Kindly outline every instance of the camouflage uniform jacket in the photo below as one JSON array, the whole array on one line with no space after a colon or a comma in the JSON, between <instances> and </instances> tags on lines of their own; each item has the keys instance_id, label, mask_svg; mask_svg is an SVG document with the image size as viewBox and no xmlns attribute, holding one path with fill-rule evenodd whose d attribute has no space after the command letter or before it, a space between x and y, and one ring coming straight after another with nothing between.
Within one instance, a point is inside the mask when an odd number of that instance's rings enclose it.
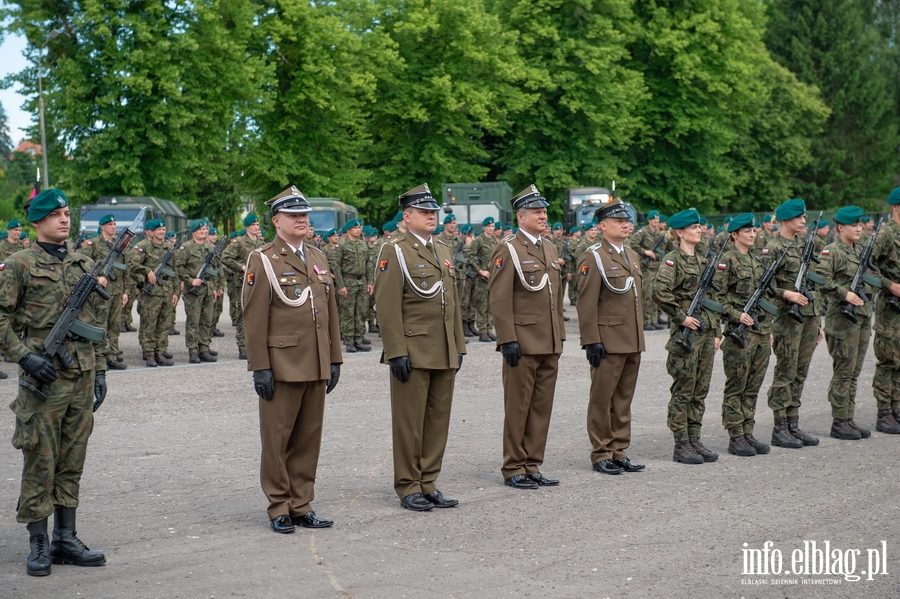
<instances>
[{"instance_id":1,"label":"camouflage uniform jacket","mask_svg":"<svg viewBox=\"0 0 900 599\"><path fill-rule=\"evenodd\" d=\"M748 254L742 254L735 248L726 252L717 266L715 281L720 290L718 298L723 307L722 311L723 319L731 325L736 326L740 324L740 317L746 304L755 290L756 286L767 266L753 253L753 247ZM747 326L746 330L755 334L767 334L771 331L772 316L761 311L757 317L759 324L758 330Z\"/></svg>"},{"instance_id":2,"label":"camouflage uniform jacket","mask_svg":"<svg viewBox=\"0 0 900 599\"><path fill-rule=\"evenodd\" d=\"M132 287L129 284L130 276L126 268L120 268L125 265L125 257L126 251L118 259L117 264L113 264L109 272L109 281L106 289L112 295L116 295L120 296ZM110 241L106 241L101 235L91 240L87 246L83 248L81 252L96 262L102 261L111 251L116 241L115 237Z\"/></svg>"},{"instance_id":3,"label":"camouflage uniform jacket","mask_svg":"<svg viewBox=\"0 0 900 599\"><path fill-rule=\"evenodd\" d=\"M147 281L147 274L157 268L166 254L172 248L169 244L164 242L157 244L149 239L145 239L126 252L126 258L129 270L132 274L134 279L138 281L141 288ZM174 263L175 259L174 254L167 264L167 268L176 273L175 277L169 277L161 273L149 295L154 296L161 296L174 294L179 281Z\"/></svg>"},{"instance_id":4,"label":"camouflage uniform jacket","mask_svg":"<svg viewBox=\"0 0 900 599\"><path fill-rule=\"evenodd\" d=\"M11 243L8 239L0 240L0 261L4 260L13 254L24 249L24 247L21 242L17 243Z\"/></svg>"},{"instance_id":5,"label":"camouflage uniform jacket","mask_svg":"<svg viewBox=\"0 0 900 599\"><path fill-rule=\"evenodd\" d=\"M60 317L69 296L83 274L92 271L93 261L81 253L67 253L62 263L36 243L33 246L10 257L0 267L0 341L6 354L15 362L20 361L28 352L41 353L43 340ZM75 341L68 337L65 342L65 348L76 361L78 370L85 372L93 370L97 364L105 364L103 353L106 343L97 343L86 340ZM99 302L104 301L96 294L92 294L78 317L82 322L105 329L106 323L97 321L97 314L101 313ZM53 362L54 368L62 370L63 366L58 357L54 355ZM21 340L15 331L24 331Z\"/></svg>"},{"instance_id":6,"label":"camouflage uniform jacket","mask_svg":"<svg viewBox=\"0 0 900 599\"><path fill-rule=\"evenodd\" d=\"M247 235L243 235L236 238L233 242L228 244L223 251L221 258L222 265L229 270L226 279L230 277L233 282L240 285L243 280L244 269L248 257L251 252L267 242L261 236L256 239L252 239Z\"/></svg>"},{"instance_id":7,"label":"camouflage uniform jacket","mask_svg":"<svg viewBox=\"0 0 900 599\"><path fill-rule=\"evenodd\" d=\"M823 294L828 294L832 299L828 304L824 322L824 328L825 332L839 339L844 338L846 330L857 327L847 317L841 314L850 285L859 265L859 255L863 246L857 241L852 248L842 241L838 240L824 248L820 258L822 262L818 271L826 280L821 290ZM857 316L871 316L871 302L864 298L866 303L856 308ZM867 293L871 292L870 288L866 285Z\"/></svg>"},{"instance_id":8,"label":"camouflage uniform jacket","mask_svg":"<svg viewBox=\"0 0 900 599\"><path fill-rule=\"evenodd\" d=\"M355 242L347 238L340 241L335 252L335 262L332 267L336 289L343 289L349 283L369 285L374 284L374 265L369 246L362 237Z\"/></svg>"},{"instance_id":9,"label":"camouflage uniform jacket","mask_svg":"<svg viewBox=\"0 0 900 599\"><path fill-rule=\"evenodd\" d=\"M786 311L790 303L783 299L784 291L795 291L794 287L800 267L800 260L803 249L804 238L798 237L794 244L786 254L779 269L776 273L773 284L776 290L776 296L773 302L781 311ZM791 241L778 234L767 245L762 251L763 259L768 260L777 259ZM814 300L800 310L803 316L821 315L821 301L816 293L812 293ZM815 261L810 261L809 270L813 272L821 272L821 267L817 267Z\"/></svg>"},{"instance_id":10,"label":"camouflage uniform jacket","mask_svg":"<svg viewBox=\"0 0 900 599\"><path fill-rule=\"evenodd\" d=\"M179 247L175 254L174 260L175 264L175 270L184 285L185 293L191 288L191 283L198 273L204 260L214 246L205 242L200 244L190 240ZM207 291L213 291L220 288L220 275L211 277L208 283L199 286L198 295L206 295ZM216 269L216 264L212 264L211 268Z\"/></svg>"},{"instance_id":11,"label":"camouflage uniform jacket","mask_svg":"<svg viewBox=\"0 0 900 599\"><path fill-rule=\"evenodd\" d=\"M652 285L652 298L668 316L672 334L677 333L681 324L687 316L687 310L699 285L700 278L709 260L695 252L692 257L679 248L669 253L664 257L657 276ZM709 310L702 309L700 319L705 328L715 330L717 337L721 337L718 316ZM711 288L706 296L715 301L715 291Z\"/></svg>"},{"instance_id":12,"label":"camouflage uniform jacket","mask_svg":"<svg viewBox=\"0 0 900 599\"><path fill-rule=\"evenodd\" d=\"M468 256L469 262L475 271L479 271L483 270L490 271L490 263L494 248L497 246L498 242L493 236L489 237L483 234L478 235L469 247Z\"/></svg>"}]
</instances>

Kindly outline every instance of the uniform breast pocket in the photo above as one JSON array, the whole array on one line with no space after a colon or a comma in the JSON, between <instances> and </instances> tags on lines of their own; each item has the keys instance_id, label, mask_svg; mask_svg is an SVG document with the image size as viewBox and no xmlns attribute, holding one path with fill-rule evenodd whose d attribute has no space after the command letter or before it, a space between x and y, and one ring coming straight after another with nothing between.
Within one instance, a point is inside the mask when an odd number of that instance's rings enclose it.
<instances>
[{"instance_id":1,"label":"uniform breast pocket","mask_svg":"<svg viewBox=\"0 0 900 599\"><path fill-rule=\"evenodd\" d=\"M624 317L620 315L598 315L598 325L601 326L611 327L620 325L624 324Z\"/></svg>"},{"instance_id":2,"label":"uniform breast pocket","mask_svg":"<svg viewBox=\"0 0 900 599\"><path fill-rule=\"evenodd\" d=\"M735 287L737 293L743 296L750 295L754 288L754 278L752 269L748 267L739 267L735 269L737 280Z\"/></svg>"},{"instance_id":3,"label":"uniform breast pocket","mask_svg":"<svg viewBox=\"0 0 900 599\"><path fill-rule=\"evenodd\" d=\"M28 311L35 315L41 314L42 310L51 306L55 312L59 310L60 304L64 303L67 296L62 280L61 273L54 271L42 269L36 269L30 273L30 281L28 281L25 302Z\"/></svg>"},{"instance_id":4,"label":"uniform breast pocket","mask_svg":"<svg viewBox=\"0 0 900 599\"><path fill-rule=\"evenodd\" d=\"M440 272L435 269L430 269L426 270L418 270L411 273L411 278L417 286L423 289L428 289L435 285L438 280L440 280Z\"/></svg>"}]
</instances>

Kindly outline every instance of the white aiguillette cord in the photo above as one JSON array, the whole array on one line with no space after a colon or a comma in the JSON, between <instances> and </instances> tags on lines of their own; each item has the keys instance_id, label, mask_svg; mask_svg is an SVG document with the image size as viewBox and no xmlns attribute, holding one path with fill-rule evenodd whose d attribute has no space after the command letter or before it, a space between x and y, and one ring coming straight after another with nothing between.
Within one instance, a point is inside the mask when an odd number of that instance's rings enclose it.
<instances>
[{"instance_id":1,"label":"white aiguillette cord","mask_svg":"<svg viewBox=\"0 0 900 599\"><path fill-rule=\"evenodd\" d=\"M593 255L602 279L609 290L617 294L623 294L632 289L634 290L635 297L637 297L637 291L634 285L634 279L631 275L626 279L624 288L620 289L613 286L609 281L607 277L606 272L602 264L601 258L597 251L597 248L601 247L601 244L595 244L589 248Z\"/></svg>"},{"instance_id":2,"label":"white aiguillette cord","mask_svg":"<svg viewBox=\"0 0 900 599\"><path fill-rule=\"evenodd\" d=\"M394 246L401 271L410 287L416 294L425 299L430 299L441 293L442 304L444 299L444 287L442 279L437 282L430 288L422 290L416 285L407 267L402 250L399 244L395 244Z\"/></svg>"},{"instance_id":3,"label":"white aiguillette cord","mask_svg":"<svg viewBox=\"0 0 900 599\"><path fill-rule=\"evenodd\" d=\"M290 307L300 307L310 300L314 320L315 318L314 300L311 295L311 286L309 283L299 297L295 299L291 299L286 296L278 283L273 267L268 257L262 251L256 250L262 258L263 265L271 286L280 300Z\"/></svg>"},{"instance_id":4,"label":"white aiguillette cord","mask_svg":"<svg viewBox=\"0 0 900 599\"><path fill-rule=\"evenodd\" d=\"M539 285L531 285L525 281L524 275L519 260L517 253L515 249L510 242L506 243L510 252L510 256L513 262L515 269L519 276L521 284L528 290L532 292L536 292L542 290L545 286L549 286L549 291L552 300L552 287L548 272L544 273Z\"/></svg>"}]
</instances>

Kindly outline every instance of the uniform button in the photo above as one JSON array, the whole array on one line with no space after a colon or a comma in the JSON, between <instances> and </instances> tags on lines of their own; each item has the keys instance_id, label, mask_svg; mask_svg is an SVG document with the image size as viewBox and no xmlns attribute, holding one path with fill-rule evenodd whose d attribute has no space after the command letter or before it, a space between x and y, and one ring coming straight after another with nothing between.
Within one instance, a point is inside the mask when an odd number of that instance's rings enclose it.
<instances>
[{"instance_id":1,"label":"uniform button","mask_svg":"<svg viewBox=\"0 0 900 599\"><path fill-rule=\"evenodd\" d=\"M284 344L281 342L279 342L278 345L281 346Z\"/></svg>"},{"instance_id":2,"label":"uniform button","mask_svg":"<svg viewBox=\"0 0 900 599\"><path fill-rule=\"evenodd\" d=\"M524 325L524 320L522 320L521 319L520 324Z\"/></svg>"},{"instance_id":3,"label":"uniform button","mask_svg":"<svg viewBox=\"0 0 900 599\"><path fill-rule=\"evenodd\" d=\"M410 335L412 335L412 330L409 330L408 333Z\"/></svg>"},{"instance_id":4,"label":"uniform button","mask_svg":"<svg viewBox=\"0 0 900 599\"><path fill-rule=\"evenodd\" d=\"M319 329L322 327L320 325L316 325L316 328Z\"/></svg>"}]
</instances>

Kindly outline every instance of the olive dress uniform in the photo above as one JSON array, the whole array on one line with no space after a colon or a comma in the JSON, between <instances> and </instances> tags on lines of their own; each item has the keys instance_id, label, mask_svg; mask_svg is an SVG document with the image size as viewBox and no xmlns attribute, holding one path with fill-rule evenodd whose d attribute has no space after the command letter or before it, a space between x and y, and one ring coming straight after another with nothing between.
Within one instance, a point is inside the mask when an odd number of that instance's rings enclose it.
<instances>
[{"instance_id":1,"label":"olive dress uniform","mask_svg":"<svg viewBox=\"0 0 900 599\"><path fill-rule=\"evenodd\" d=\"M577 307L582 347L601 343L606 356L599 360L599 366L590 366L591 384L587 415L587 428L592 447L590 458L594 466L605 460L623 460L630 445L631 433L631 405L645 344L643 328L643 279L639 255L626 246L621 253L604 238L600 243L591 246L581 255L575 275L580 279Z\"/></svg>"}]
</instances>

